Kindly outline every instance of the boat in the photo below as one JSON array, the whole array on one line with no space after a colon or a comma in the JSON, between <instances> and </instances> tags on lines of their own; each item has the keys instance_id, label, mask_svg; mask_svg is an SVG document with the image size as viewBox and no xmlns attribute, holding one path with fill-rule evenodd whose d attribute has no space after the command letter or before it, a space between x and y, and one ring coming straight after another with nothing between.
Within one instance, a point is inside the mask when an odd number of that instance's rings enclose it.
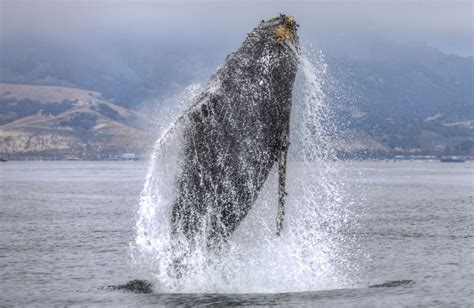
<instances>
[{"instance_id":1,"label":"boat","mask_svg":"<svg viewBox=\"0 0 474 308\"><path fill-rule=\"evenodd\" d=\"M449 162L460 163L464 163L465 161L466 160L460 157L454 156L445 156L447 157L442 157L440 160L440 162Z\"/></svg>"}]
</instances>

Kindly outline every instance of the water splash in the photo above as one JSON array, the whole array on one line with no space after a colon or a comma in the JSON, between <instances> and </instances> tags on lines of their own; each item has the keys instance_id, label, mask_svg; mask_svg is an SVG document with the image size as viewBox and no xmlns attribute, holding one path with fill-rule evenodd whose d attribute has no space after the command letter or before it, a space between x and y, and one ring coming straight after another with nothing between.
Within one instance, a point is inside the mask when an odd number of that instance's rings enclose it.
<instances>
[{"instance_id":1,"label":"water splash","mask_svg":"<svg viewBox=\"0 0 474 308\"><path fill-rule=\"evenodd\" d=\"M278 200L276 168L271 172L254 206L231 238L225 250L216 255L203 244L192 250L182 244L183 253L188 256L184 261L185 274L178 279L172 269L177 246L172 240L170 221L172 207L177 192L176 183L181 169L184 121L180 119L172 123L155 144L144 189L141 196L137 224L137 234L135 243L131 244L132 258L138 269L155 283L158 292L215 292L232 293L289 292L340 288L353 286L356 282L357 272L355 241L350 235L356 225L357 217L353 211L354 202L346 192L344 178L339 175L340 168L331 140L337 128L331 119L331 106L327 106L323 83L327 78L327 67L322 53L311 50L300 56L300 68L295 87L290 136L291 144L287 175L287 190L288 194L283 234L279 238L275 234L275 225ZM188 107L200 89L196 88L181 104Z\"/></svg>"}]
</instances>

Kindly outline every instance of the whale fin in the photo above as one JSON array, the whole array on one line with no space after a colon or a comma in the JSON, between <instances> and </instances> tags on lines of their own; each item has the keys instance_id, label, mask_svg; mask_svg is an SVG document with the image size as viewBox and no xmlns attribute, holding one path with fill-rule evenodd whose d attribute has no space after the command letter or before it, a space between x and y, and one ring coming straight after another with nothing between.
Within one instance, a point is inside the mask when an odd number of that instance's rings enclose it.
<instances>
[{"instance_id":1,"label":"whale fin","mask_svg":"<svg viewBox=\"0 0 474 308\"><path fill-rule=\"evenodd\" d=\"M287 160L289 145L289 118L285 123L285 128L282 133L281 140L281 146L279 156L279 161L278 165L279 171L279 196L277 216L276 225L276 233L279 237L283 228L283 222L285 211L285 203L287 194L285 190L286 184L286 174Z\"/></svg>"}]
</instances>

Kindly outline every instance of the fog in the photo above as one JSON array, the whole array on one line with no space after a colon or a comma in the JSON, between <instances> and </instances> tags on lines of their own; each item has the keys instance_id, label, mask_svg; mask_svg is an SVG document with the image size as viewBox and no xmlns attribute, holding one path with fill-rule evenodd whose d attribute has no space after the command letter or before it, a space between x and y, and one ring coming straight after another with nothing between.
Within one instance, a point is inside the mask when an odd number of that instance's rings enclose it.
<instances>
[{"instance_id":1,"label":"fog","mask_svg":"<svg viewBox=\"0 0 474 308\"><path fill-rule=\"evenodd\" d=\"M330 58L368 60L388 54L393 58L400 55L422 59L433 52L430 47L436 48L444 53L465 56L473 56L472 2L468 1L257 1L181 1L43 0L0 0L0 82L60 85L95 90L128 106L134 106L147 100L172 93L194 82L205 82L227 54L239 47L247 34L263 19L267 19L282 13L294 16L300 26L299 35L303 44L310 42ZM411 50L408 42L417 42Z\"/></svg>"},{"instance_id":2,"label":"fog","mask_svg":"<svg viewBox=\"0 0 474 308\"><path fill-rule=\"evenodd\" d=\"M228 49L239 45L245 35L263 18L269 18L280 13L294 15L301 26L301 36L315 41L322 45L331 45L341 41L351 41L366 40L374 37L400 41L422 41L447 53L466 55L473 55L472 40L473 35L472 22L472 1L279 1L92 1L2 0L1 5L1 42L3 46L13 41L44 42L84 49L89 44L107 45L117 43L170 45L178 49L186 49L192 46L206 49L210 46L216 49Z\"/></svg>"}]
</instances>

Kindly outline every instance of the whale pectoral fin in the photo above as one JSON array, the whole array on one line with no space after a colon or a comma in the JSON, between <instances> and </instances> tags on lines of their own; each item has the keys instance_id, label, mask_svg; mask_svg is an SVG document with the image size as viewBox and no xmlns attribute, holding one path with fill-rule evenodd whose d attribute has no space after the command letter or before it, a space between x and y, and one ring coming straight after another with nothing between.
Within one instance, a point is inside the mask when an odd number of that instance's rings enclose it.
<instances>
[{"instance_id":1,"label":"whale pectoral fin","mask_svg":"<svg viewBox=\"0 0 474 308\"><path fill-rule=\"evenodd\" d=\"M282 143L279 156L279 196L277 216L276 227L276 234L279 236L281 233L283 226L283 222L285 211L284 211L286 196L287 194L285 190L286 182L286 173L287 159L289 144L288 132L285 132L282 138Z\"/></svg>"}]
</instances>

